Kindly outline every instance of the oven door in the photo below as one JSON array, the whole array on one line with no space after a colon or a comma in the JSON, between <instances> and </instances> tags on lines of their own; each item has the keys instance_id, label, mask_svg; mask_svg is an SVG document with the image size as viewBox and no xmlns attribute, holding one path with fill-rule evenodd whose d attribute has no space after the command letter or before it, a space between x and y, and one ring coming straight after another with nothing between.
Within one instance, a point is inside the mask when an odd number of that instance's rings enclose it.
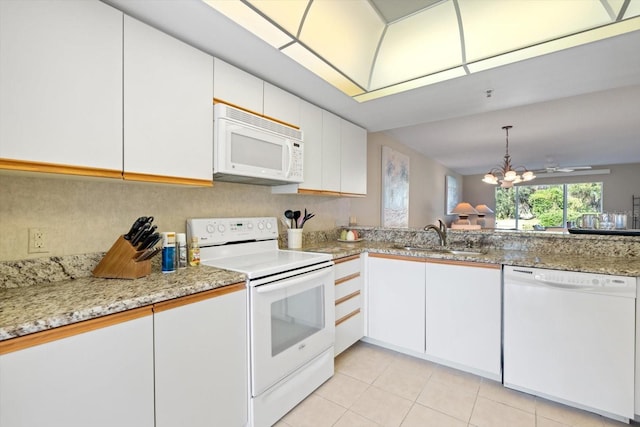
<instances>
[{"instance_id":1,"label":"oven door","mask_svg":"<svg viewBox=\"0 0 640 427\"><path fill-rule=\"evenodd\" d=\"M257 396L271 386L308 362L333 345L335 325L334 318L334 266L327 267L262 285L251 287L251 344L252 396Z\"/></svg>"}]
</instances>

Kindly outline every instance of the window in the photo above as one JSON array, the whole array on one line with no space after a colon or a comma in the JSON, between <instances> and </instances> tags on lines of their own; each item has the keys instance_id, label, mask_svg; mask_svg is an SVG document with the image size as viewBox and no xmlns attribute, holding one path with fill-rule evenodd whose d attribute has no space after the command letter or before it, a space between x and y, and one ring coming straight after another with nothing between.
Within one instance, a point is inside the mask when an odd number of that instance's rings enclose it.
<instances>
[{"instance_id":1,"label":"window","mask_svg":"<svg viewBox=\"0 0 640 427\"><path fill-rule=\"evenodd\" d=\"M526 230L532 230L534 226L553 227L563 227L567 221L574 221L584 213L598 213L602 211L602 182L597 183L585 183L563 184L517 186L510 189L496 188L496 228Z\"/></svg>"}]
</instances>

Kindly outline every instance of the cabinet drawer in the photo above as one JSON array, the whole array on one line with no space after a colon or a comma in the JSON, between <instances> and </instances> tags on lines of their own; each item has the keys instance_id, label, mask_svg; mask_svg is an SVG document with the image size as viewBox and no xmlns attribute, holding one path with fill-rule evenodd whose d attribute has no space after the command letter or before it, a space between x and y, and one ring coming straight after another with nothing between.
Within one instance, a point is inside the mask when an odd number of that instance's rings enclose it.
<instances>
[{"instance_id":1,"label":"cabinet drawer","mask_svg":"<svg viewBox=\"0 0 640 427\"><path fill-rule=\"evenodd\" d=\"M352 294L347 296L341 301L336 301L335 311L335 315L336 321L338 321L349 314L361 308L362 306L361 299L361 295L360 291L356 291L356 292Z\"/></svg>"},{"instance_id":2,"label":"cabinet drawer","mask_svg":"<svg viewBox=\"0 0 640 427\"><path fill-rule=\"evenodd\" d=\"M359 276L344 282L339 283L335 285L335 299L336 301L352 293L357 291L362 290L362 280L361 276Z\"/></svg>"},{"instance_id":3,"label":"cabinet drawer","mask_svg":"<svg viewBox=\"0 0 640 427\"><path fill-rule=\"evenodd\" d=\"M335 267L335 278L337 282L341 279L352 275L360 273L360 257L355 258L347 261L340 262L336 262Z\"/></svg>"},{"instance_id":4,"label":"cabinet drawer","mask_svg":"<svg viewBox=\"0 0 640 427\"><path fill-rule=\"evenodd\" d=\"M335 336L334 353L336 356L359 340L364 336L364 320L362 312L359 312L354 315L343 322L338 324L335 329Z\"/></svg>"}]
</instances>

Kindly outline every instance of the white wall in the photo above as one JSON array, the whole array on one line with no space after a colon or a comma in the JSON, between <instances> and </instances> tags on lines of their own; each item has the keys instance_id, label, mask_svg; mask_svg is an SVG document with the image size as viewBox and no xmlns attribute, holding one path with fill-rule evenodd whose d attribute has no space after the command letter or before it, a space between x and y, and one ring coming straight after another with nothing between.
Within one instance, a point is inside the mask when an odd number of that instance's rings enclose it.
<instances>
[{"instance_id":1,"label":"white wall","mask_svg":"<svg viewBox=\"0 0 640 427\"><path fill-rule=\"evenodd\" d=\"M382 146L387 146L410 157L409 212L409 228L422 227L428 224L436 222L438 218L451 220L451 217L445 217L445 176L449 174L458 177L462 183L462 177L452 172L440 164L396 141L382 132L368 133L367 194L366 198L359 198L351 200L351 215L356 217L359 225L376 226L381 226L381 204L382 164L381 160Z\"/></svg>"}]
</instances>

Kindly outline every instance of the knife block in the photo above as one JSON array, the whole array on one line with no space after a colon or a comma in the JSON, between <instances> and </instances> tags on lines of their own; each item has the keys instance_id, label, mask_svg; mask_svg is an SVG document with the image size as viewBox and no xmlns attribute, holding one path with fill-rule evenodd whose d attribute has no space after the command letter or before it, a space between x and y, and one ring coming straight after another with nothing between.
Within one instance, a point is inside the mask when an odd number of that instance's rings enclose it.
<instances>
[{"instance_id":1,"label":"knife block","mask_svg":"<svg viewBox=\"0 0 640 427\"><path fill-rule=\"evenodd\" d=\"M137 251L128 240L124 239L124 236L120 236L107 253L94 269L92 273L94 277L128 279L134 279L144 277L151 273L151 259L138 262L134 259L143 252Z\"/></svg>"}]
</instances>

